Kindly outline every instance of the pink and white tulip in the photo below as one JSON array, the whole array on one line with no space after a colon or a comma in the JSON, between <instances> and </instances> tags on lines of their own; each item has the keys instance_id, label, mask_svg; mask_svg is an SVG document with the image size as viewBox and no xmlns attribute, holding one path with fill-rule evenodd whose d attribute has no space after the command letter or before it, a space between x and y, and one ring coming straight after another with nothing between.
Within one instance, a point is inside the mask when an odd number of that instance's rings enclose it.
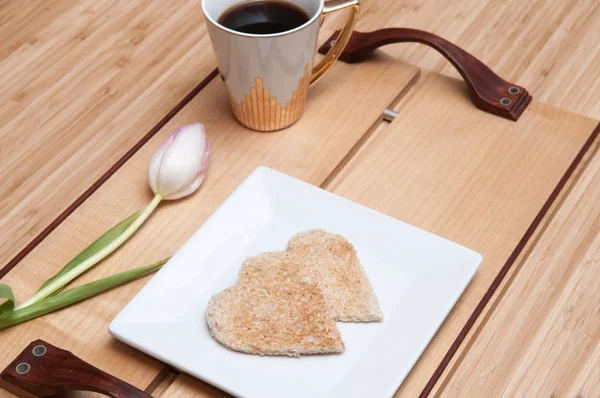
<instances>
[{"instance_id":1,"label":"pink and white tulip","mask_svg":"<svg viewBox=\"0 0 600 398\"><path fill-rule=\"evenodd\" d=\"M196 123L178 128L156 151L150 163L149 170L149 184L154 193L167 200L172 200L182 198L196 191L203 181L208 165L210 154L210 145L207 139L203 124Z\"/></svg>"},{"instance_id":2,"label":"pink and white tulip","mask_svg":"<svg viewBox=\"0 0 600 398\"><path fill-rule=\"evenodd\" d=\"M32 311L23 316L23 310L57 293L73 280L101 261L116 250L136 232L164 199L171 200L181 198L195 192L203 181L209 161L210 147L203 125L197 123L182 127L175 131L164 144L158 148L149 166L149 183L155 195L148 205L112 228L72 260L57 274L44 283L33 296L20 305L15 307L12 291L8 285L0 284L0 301L8 297L7 305L0 306L0 330L31 318ZM112 287L138 276L143 275L162 266L166 260L147 267L143 267L130 274L121 274L107 282L105 286ZM68 300L55 300L61 296L55 295L53 303L43 307L47 313L74 303ZM94 294L91 288L87 291L78 289L79 301Z\"/></svg>"}]
</instances>

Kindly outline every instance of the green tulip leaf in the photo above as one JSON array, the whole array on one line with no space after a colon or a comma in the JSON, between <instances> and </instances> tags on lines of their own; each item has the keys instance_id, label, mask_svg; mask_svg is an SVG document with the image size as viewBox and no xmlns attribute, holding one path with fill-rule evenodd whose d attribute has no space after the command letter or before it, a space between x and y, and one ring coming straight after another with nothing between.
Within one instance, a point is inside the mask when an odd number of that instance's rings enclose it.
<instances>
[{"instance_id":1,"label":"green tulip leaf","mask_svg":"<svg viewBox=\"0 0 600 398\"><path fill-rule=\"evenodd\" d=\"M61 292L33 304L24 308L15 310L6 318L0 318L0 330L5 329L18 324L52 312L79 302L126 283L146 275L162 267L170 258L167 258L156 263L146 266L130 270Z\"/></svg>"},{"instance_id":2,"label":"green tulip leaf","mask_svg":"<svg viewBox=\"0 0 600 398\"><path fill-rule=\"evenodd\" d=\"M38 290L39 291L52 283L61 276L80 265L85 261L101 251L122 235L125 230L139 217L143 210L140 210L115 226L109 230L80 253L67 264L59 272L42 284ZM63 286L52 295L55 295L65 287Z\"/></svg>"},{"instance_id":3,"label":"green tulip leaf","mask_svg":"<svg viewBox=\"0 0 600 398\"><path fill-rule=\"evenodd\" d=\"M0 301L4 299L5 301L0 306L0 319L3 319L11 315L15 306L15 299L11 287L5 284L0 284Z\"/></svg>"}]
</instances>

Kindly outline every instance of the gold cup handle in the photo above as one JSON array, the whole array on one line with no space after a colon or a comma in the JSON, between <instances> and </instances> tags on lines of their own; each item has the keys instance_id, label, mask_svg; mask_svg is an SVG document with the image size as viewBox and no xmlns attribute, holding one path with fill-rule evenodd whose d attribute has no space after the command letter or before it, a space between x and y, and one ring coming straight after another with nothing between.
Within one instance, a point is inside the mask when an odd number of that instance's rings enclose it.
<instances>
[{"instance_id":1,"label":"gold cup handle","mask_svg":"<svg viewBox=\"0 0 600 398\"><path fill-rule=\"evenodd\" d=\"M360 0L330 0L325 3L323 10L323 17L333 12L349 8L349 13L348 18L337 39L336 42L322 60L313 68L310 83L312 85L331 67L341 54L349 41L354 29L355 24L358 18L360 5Z\"/></svg>"}]
</instances>

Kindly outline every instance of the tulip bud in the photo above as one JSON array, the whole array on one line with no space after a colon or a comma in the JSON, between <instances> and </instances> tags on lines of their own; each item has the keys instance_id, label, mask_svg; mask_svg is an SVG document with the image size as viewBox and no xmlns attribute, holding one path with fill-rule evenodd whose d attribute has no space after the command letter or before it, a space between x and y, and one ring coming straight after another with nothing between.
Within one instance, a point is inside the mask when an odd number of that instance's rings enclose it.
<instances>
[{"instance_id":1,"label":"tulip bud","mask_svg":"<svg viewBox=\"0 0 600 398\"><path fill-rule=\"evenodd\" d=\"M203 124L196 123L178 128L156 151L150 163L149 170L149 184L154 193L168 200L178 199L193 193L202 184L209 160L210 147Z\"/></svg>"}]
</instances>

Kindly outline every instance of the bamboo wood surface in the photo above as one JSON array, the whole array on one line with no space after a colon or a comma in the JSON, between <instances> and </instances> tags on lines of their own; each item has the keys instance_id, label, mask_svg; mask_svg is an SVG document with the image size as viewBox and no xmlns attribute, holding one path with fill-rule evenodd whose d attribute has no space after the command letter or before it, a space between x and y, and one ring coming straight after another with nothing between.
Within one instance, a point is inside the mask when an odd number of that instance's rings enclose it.
<instances>
[{"instance_id":1,"label":"bamboo wood surface","mask_svg":"<svg viewBox=\"0 0 600 398\"><path fill-rule=\"evenodd\" d=\"M94 183L183 100L214 67L213 54L202 22L202 15L196 0L177 0L165 3L147 0L121 1L103 0L16 1L0 3L0 119L0 226L4 233L0 246L0 267L5 265Z\"/></svg>"},{"instance_id":2,"label":"bamboo wood surface","mask_svg":"<svg viewBox=\"0 0 600 398\"><path fill-rule=\"evenodd\" d=\"M409 96L399 109L400 115L384 134L377 134L331 184L334 192L476 250L485 257L481 267L468 288L399 391L399 396L417 396L500 270L579 150L596 126L596 121L569 114L535 102L524 116L518 129L487 115L469 112L467 99L458 95L462 87L455 82L433 76ZM358 181L370 181L360 190ZM370 177L372 170L386 170Z\"/></svg>"},{"instance_id":3,"label":"bamboo wood surface","mask_svg":"<svg viewBox=\"0 0 600 398\"><path fill-rule=\"evenodd\" d=\"M520 269L546 229L583 172L587 169L590 161L600 146L600 122L591 137L586 144L589 148L580 152L580 160L574 163L568 177L563 180L562 184L557 187L553 193L553 197L548 199L547 208L540 211L540 218L536 228L531 230L529 235L524 239L520 249L511 261L512 265L507 271L498 285L497 289L489 295L489 299L486 306L482 310L479 316L475 319L455 353L448 361L436 384L431 387L430 397L442 397L447 386L451 381L458 367L473 344L476 338L486 326L487 322L511 284L519 274Z\"/></svg>"},{"instance_id":4,"label":"bamboo wood surface","mask_svg":"<svg viewBox=\"0 0 600 398\"><path fill-rule=\"evenodd\" d=\"M232 396L208 384L184 374L181 374L175 381L159 391L157 390L154 395L155 397L160 398L174 397L181 398L228 398Z\"/></svg>"},{"instance_id":5,"label":"bamboo wood surface","mask_svg":"<svg viewBox=\"0 0 600 398\"><path fill-rule=\"evenodd\" d=\"M508 287L503 291L501 299L444 388L438 391L438 396L521 396L600 397L600 282L597 267L600 256L600 154L596 153L566 197Z\"/></svg>"},{"instance_id":6,"label":"bamboo wood surface","mask_svg":"<svg viewBox=\"0 0 600 398\"><path fill-rule=\"evenodd\" d=\"M597 39L600 4L593 0L478 1L363 0L363 11L357 30L399 26L431 30L471 52L504 78L527 87L537 102L524 115L528 133L515 139L511 146L500 138L502 126L473 114L460 83L432 77L413 90L400 106L401 116L391 125L369 126L415 75L415 70L386 56L392 56L428 70L454 76L454 71L436 52L414 44L389 45L369 64L352 67L338 65L309 95L309 106L337 109L333 102L363 91L367 114L354 115L355 101L322 125L323 118L302 119L298 126L269 137L240 131L228 116L211 115L215 109L228 109L219 82L212 82L121 169L27 256L2 282L10 283L22 299L97 235L150 199L144 183L147 164L155 146L180 124L199 120L209 125L209 132L226 131L211 139L217 152L205 187L189 201L164 206L128 245L84 278L88 280L150 262L175 251L255 165L263 163L316 184L481 251L486 256L480 272L400 390L398 396L417 397L498 269L544 201L545 197L596 122L538 103L544 103L600 119L600 43ZM0 267L13 257L119 159L158 125L215 66L197 2L178 0L167 5L144 0L130 2L71 0L0 1L0 99L0 224L7 232L0 244ZM544 392L555 386L556 397L599 395L598 336L580 332L597 318L583 318L593 303L594 274L584 273L584 253L593 261L594 228L574 204L592 201L591 193L580 192L577 199L564 199L575 219L561 224L569 227L578 220L589 228L583 238L590 246L581 248L568 234L553 258L552 270L567 266L569 271L551 295L554 301L532 318L532 326L541 329L517 336L504 331L494 340L501 321L512 322L506 292L518 292L530 304L534 298L524 287L548 294L543 285L520 276L544 271L526 255L522 274L516 271L495 307L486 310L477 332L467 337L464 351L435 391L436 396L453 396L469 382L472 392L504 390L518 395L531 383ZM218 391L185 375L154 380L164 365L111 339L105 331L110 320L143 285L143 280L7 332L0 332L0 346L16 346L0 355L0 367L30 341L40 337L81 353L83 359L142 388L149 385L156 396L220 396ZM513 355L491 374L483 355L483 341L502 342ZM561 359L556 369L547 367L556 346L574 354ZM594 171L589 171L580 191L596 190ZM352 185L366 177L373 191L387 181L376 195ZM421 98L427 94L458 103L432 105ZM539 384L544 376L564 381L560 386ZM456 124L460 121L474 123L481 134ZM536 365L529 373L522 369L526 359ZM308 157L299 155L314 147L322 148ZM425 138L440 137L430 149ZM571 252L570 264L556 262ZM339 78L344 87L333 88ZM536 369L545 374L534 378ZM335 27L335 17L326 22Z\"/></svg>"},{"instance_id":7,"label":"bamboo wood surface","mask_svg":"<svg viewBox=\"0 0 600 398\"><path fill-rule=\"evenodd\" d=\"M201 120L206 127L211 145L211 162L209 172L199 192L176 203L164 203L152 216L144 227L123 247L93 270L82 277L78 284L122 271L126 269L151 263L174 253L250 172L260 165L266 165L318 185L334 170L352 148L381 116L382 110L394 103L404 88L414 83L418 75L416 68L390 58L363 65L359 68L341 63L312 88L303 118L292 127L276 134L255 133L244 128L232 118L224 87L220 79L215 79L114 175L2 280L12 286L18 299L28 297L45 280L102 232L146 204L152 198L147 183L147 168L154 151L178 126ZM107 333L108 324L147 280L141 280L121 287L91 300L0 333L1 346L7 348L0 351L0 367L4 366L33 339L40 338L75 352L84 360L142 389L149 385L162 368L160 363L118 342ZM376 96L357 97L352 93L368 91L377 92Z\"/></svg>"}]
</instances>

